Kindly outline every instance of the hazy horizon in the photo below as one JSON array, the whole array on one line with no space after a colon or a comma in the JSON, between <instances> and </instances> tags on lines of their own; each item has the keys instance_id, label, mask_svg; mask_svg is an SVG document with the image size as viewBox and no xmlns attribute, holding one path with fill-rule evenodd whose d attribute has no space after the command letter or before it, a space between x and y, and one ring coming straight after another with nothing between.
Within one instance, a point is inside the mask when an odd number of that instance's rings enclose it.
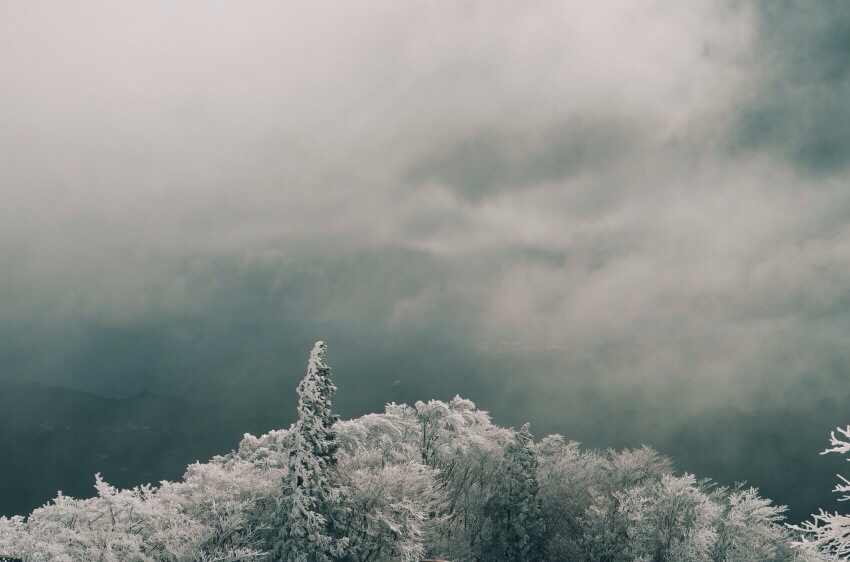
<instances>
[{"instance_id":1,"label":"hazy horizon","mask_svg":"<svg viewBox=\"0 0 850 562\"><path fill-rule=\"evenodd\" d=\"M665 431L706 411L804 410L845 398L850 358L850 8L845 2L707 0L639 3L475 0L414 5L381 0L301 4L268 2L64 2L6 3L0 12L0 323L0 382L35 381L116 397L147 391L203 401L226 390L234 375L272 411L292 397L268 398L276 377L290 376L283 353L324 338L352 414L389 399L461 394L502 414L517 395L516 416L533 415L538 426L558 428L599 412L683 405L676 417L647 420ZM510 358L500 362L480 350L509 341ZM198 365L208 365L216 384L207 397Z\"/></svg>"}]
</instances>

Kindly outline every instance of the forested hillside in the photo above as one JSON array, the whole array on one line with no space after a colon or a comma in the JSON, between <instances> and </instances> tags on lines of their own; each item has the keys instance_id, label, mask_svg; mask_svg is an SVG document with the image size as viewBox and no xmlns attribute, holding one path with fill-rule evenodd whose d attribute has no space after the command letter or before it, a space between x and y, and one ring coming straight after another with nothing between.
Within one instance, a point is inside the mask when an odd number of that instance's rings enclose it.
<instances>
[{"instance_id":1,"label":"forested hillside","mask_svg":"<svg viewBox=\"0 0 850 562\"><path fill-rule=\"evenodd\" d=\"M12 551L27 562L84 560L145 561L281 560L301 562L418 560L428 558L463 561L585 560L590 561L813 561L830 559L807 542L796 543L803 532L817 540L819 527L792 530L783 525L783 510L747 487L725 488L687 474L675 474L668 459L648 448L592 452L555 434L536 441L527 424L518 431L494 425L487 414L465 399L387 405L385 412L339 422L331 409L335 389L325 359L325 345L320 341L311 354L307 374L298 387L298 421L290 427L257 437L246 434L235 452L188 466L182 481L120 490L95 477L96 497L80 501L63 495L26 517L0 518L0 551ZM823 519L833 532L842 521Z\"/></svg>"}]
</instances>

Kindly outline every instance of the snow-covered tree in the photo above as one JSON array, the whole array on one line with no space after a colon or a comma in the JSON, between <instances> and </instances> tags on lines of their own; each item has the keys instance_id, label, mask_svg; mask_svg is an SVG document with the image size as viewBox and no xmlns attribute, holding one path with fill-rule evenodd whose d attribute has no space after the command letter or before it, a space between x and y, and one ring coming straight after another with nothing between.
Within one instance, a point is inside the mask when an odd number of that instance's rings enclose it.
<instances>
[{"instance_id":1,"label":"snow-covered tree","mask_svg":"<svg viewBox=\"0 0 850 562\"><path fill-rule=\"evenodd\" d=\"M539 469L539 495L546 528L546 560L587 560L584 539L586 521L585 516L600 487L604 485L605 465L606 461L602 455L594 451L583 451L577 442L566 442L561 435L551 435L541 440L537 448Z\"/></svg>"},{"instance_id":2,"label":"snow-covered tree","mask_svg":"<svg viewBox=\"0 0 850 562\"><path fill-rule=\"evenodd\" d=\"M497 488L487 504L488 536L480 551L480 559L485 560L509 560L520 562L540 560L543 554L543 536L544 526L538 496L537 471L537 461L533 447L533 437L530 432L529 424L525 424L505 448L506 467L502 488Z\"/></svg>"},{"instance_id":3,"label":"snow-covered tree","mask_svg":"<svg viewBox=\"0 0 850 562\"><path fill-rule=\"evenodd\" d=\"M698 482L692 475L686 474L680 477L665 474L659 481L632 487L615 494L618 499L619 509L625 516L628 522L628 548L630 559L651 562L661 562L685 560L692 562L709 562L711 549L716 539L714 524L720 515L721 507L709 494L708 483Z\"/></svg>"},{"instance_id":4,"label":"snow-covered tree","mask_svg":"<svg viewBox=\"0 0 850 562\"><path fill-rule=\"evenodd\" d=\"M427 466L438 470L437 487L442 499L439 512L435 514L435 534L428 553L433 557L454 560L472 560L486 536L487 520L486 505L503 479L505 469L504 448L513 437L513 432L494 425L487 413L476 408L473 402L457 396L449 402L434 400L416 403L414 408L419 426L418 439L421 456Z\"/></svg>"},{"instance_id":5,"label":"snow-covered tree","mask_svg":"<svg viewBox=\"0 0 850 562\"><path fill-rule=\"evenodd\" d=\"M344 455L340 464L348 493L344 503L349 508L345 534L349 538L352 558L361 561L377 561L388 560L406 562L415 562L424 558L431 514L434 510L437 499L435 481L436 471L415 461L407 463L387 463L380 450L361 449L352 455Z\"/></svg>"},{"instance_id":6,"label":"snow-covered tree","mask_svg":"<svg viewBox=\"0 0 850 562\"><path fill-rule=\"evenodd\" d=\"M344 502L346 509L346 535L350 541L351 559L361 561L418 561L424 557L427 541L434 525L434 514L439 511L439 495L437 491L436 470L421 463L421 456L418 444L420 433L415 410L409 406L389 404L383 414L370 414L357 419L339 423L337 429L340 446L339 473L347 492Z\"/></svg>"},{"instance_id":7,"label":"snow-covered tree","mask_svg":"<svg viewBox=\"0 0 850 562\"><path fill-rule=\"evenodd\" d=\"M0 552L7 553L11 553L15 552L24 544L25 544L27 529L24 517L20 516L15 516L10 518L4 517L0 517Z\"/></svg>"},{"instance_id":8,"label":"snow-covered tree","mask_svg":"<svg viewBox=\"0 0 850 562\"><path fill-rule=\"evenodd\" d=\"M96 477L96 497L80 500L61 495L27 517L0 518L0 551L12 551L28 562L380 562L413 562L427 557L462 562L580 560L590 562L823 562L850 555L850 518L823 513L797 530L804 538L793 548L789 530L781 526L782 509L759 497L754 489L724 489L689 475L674 476L669 460L647 447L622 451L585 451L577 444L552 435L535 445L527 425L519 433L493 424L488 414L461 397L404 405L389 404L384 412L338 423L330 408L335 389L325 360L325 345L319 341L311 354L306 376L299 386L298 421L290 428L255 437L247 434L234 452L189 466L182 480L119 490ZM831 452L850 453L850 427L833 436ZM850 499L850 482L844 480L836 489Z\"/></svg>"},{"instance_id":9,"label":"snow-covered tree","mask_svg":"<svg viewBox=\"0 0 850 562\"><path fill-rule=\"evenodd\" d=\"M814 548L823 553L843 559L850 559L850 516L838 513L831 513L821 510L818 514L813 515L813 520L791 528L802 533L801 541L796 544L801 548ZM850 424L845 428L835 428L841 436L837 436L835 431L831 432L830 439L831 447L820 454L836 453L843 454L850 453ZM845 501L850 500L850 481L839 474L840 481L836 486L834 491L843 495L839 501Z\"/></svg>"},{"instance_id":10,"label":"snow-covered tree","mask_svg":"<svg viewBox=\"0 0 850 562\"><path fill-rule=\"evenodd\" d=\"M581 480L587 487L584 497L584 508L576 515L580 528L575 538L581 558L592 562L632 560L631 552L634 547L635 534L630 532L629 510L624 505L626 499L636 492L652 495L653 486L672 473L669 461L648 447L621 451L608 450L605 456L591 455L589 462L584 463L591 473Z\"/></svg>"},{"instance_id":11,"label":"snow-covered tree","mask_svg":"<svg viewBox=\"0 0 850 562\"><path fill-rule=\"evenodd\" d=\"M234 454L223 457L218 457L207 463L195 463L186 470L183 483L164 483L158 492L161 497L168 497L183 506L186 513L195 521L201 524L199 555L200 560L249 560L260 559L266 554L265 542L271 528L271 523L279 497L279 484L283 469L268 466L260 462L247 461Z\"/></svg>"},{"instance_id":12,"label":"snow-covered tree","mask_svg":"<svg viewBox=\"0 0 850 562\"><path fill-rule=\"evenodd\" d=\"M722 516L716 527L717 536L711 551L711 560L719 562L763 562L795 559L795 554L791 548L790 533L781 525L786 507L773 505L770 500L759 497L755 488L744 489L740 485L723 500L724 508Z\"/></svg>"},{"instance_id":13,"label":"snow-covered tree","mask_svg":"<svg viewBox=\"0 0 850 562\"><path fill-rule=\"evenodd\" d=\"M349 542L339 520L343 493L336 474L338 445L334 426L337 420L331 409L331 398L337 389L330 378L331 370L325 363L326 345L321 341L316 343L311 353L306 376L299 384L297 390L299 397L298 411L299 417L292 430L292 441L287 469L282 478L280 503L274 522L277 533L273 546L273 559L283 562L328 562L340 559L346 554Z\"/></svg>"},{"instance_id":14,"label":"snow-covered tree","mask_svg":"<svg viewBox=\"0 0 850 562\"><path fill-rule=\"evenodd\" d=\"M97 562L186 562L205 559L199 555L205 530L203 525L189 516L178 501L166 494L160 495L158 489L151 486L142 486L127 490L117 490L96 476L97 497L80 501L60 494L52 502L34 511L26 521L26 532L22 533L10 549L27 562L68 562L82 560Z\"/></svg>"}]
</instances>

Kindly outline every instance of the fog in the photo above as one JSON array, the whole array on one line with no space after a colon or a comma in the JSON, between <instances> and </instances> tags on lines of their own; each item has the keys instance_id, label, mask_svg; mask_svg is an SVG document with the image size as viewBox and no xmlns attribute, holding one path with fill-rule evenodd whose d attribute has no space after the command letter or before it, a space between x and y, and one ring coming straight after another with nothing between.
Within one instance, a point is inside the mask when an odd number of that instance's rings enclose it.
<instances>
[{"instance_id":1,"label":"fog","mask_svg":"<svg viewBox=\"0 0 850 562\"><path fill-rule=\"evenodd\" d=\"M850 280L850 105L850 7L840 2L594 2L590 3L469 1L420 4L372 0L357 3L193 2L44 2L7 4L0 8L0 342L0 380L39 380L117 396L143 390L170 391L155 375L166 371L177 389L185 365L321 338L343 342L337 358L346 364L373 344L376 355L407 352L423 342L454 342L467 365L481 349L563 350L554 361L511 380L482 374L471 398L510 417L509 390L528 375L528 388L545 394L538 407L522 407L547 427L561 427L564 402L592 410L666 401L748 409L834 395L846 381ZM391 376L374 367L354 371L346 385L351 400L384 399L374 388ZM420 390L465 391L454 372L427 371Z\"/></svg>"}]
</instances>

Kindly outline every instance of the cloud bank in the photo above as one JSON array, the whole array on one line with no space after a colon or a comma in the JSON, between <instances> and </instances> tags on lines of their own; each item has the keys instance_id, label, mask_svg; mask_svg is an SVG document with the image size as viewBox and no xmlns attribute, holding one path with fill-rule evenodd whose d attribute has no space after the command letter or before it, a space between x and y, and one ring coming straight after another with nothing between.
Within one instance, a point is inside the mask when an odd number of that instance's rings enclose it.
<instances>
[{"instance_id":1,"label":"cloud bank","mask_svg":"<svg viewBox=\"0 0 850 562\"><path fill-rule=\"evenodd\" d=\"M0 25L0 113L0 309L8 376L89 365L82 348L103 352L103 333L131 333L134 366L185 359L180 349L243 346L332 325L336 333L424 333L431 337L561 342L641 341L744 333L750 342L768 341L776 331L844 340L850 306L850 197L846 159L850 144L848 9L843 3L751 2L730 1L594 3L469 1L409 5L383 0L309 4L197 2L137 4L48 2L4 7ZM774 362L705 347L702 357L680 357L669 364L704 380L736 378L744 366L757 370Z\"/></svg>"}]
</instances>

